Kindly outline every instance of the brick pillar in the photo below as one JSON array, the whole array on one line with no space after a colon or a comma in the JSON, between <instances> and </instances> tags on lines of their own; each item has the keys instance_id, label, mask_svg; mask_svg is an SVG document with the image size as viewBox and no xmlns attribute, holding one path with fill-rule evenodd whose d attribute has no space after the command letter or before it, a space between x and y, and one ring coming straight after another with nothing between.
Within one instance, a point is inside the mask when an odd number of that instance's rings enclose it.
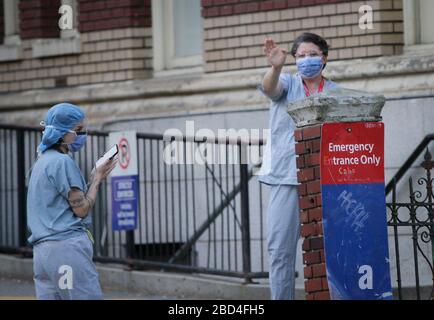
<instances>
[{"instance_id":1,"label":"brick pillar","mask_svg":"<svg viewBox=\"0 0 434 320\"><path fill-rule=\"evenodd\" d=\"M289 104L288 112L294 121L297 127L294 134L296 143L295 150L297 157L296 162L298 171L297 176L300 184L298 189L300 213L305 284L306 300L331 300L326 271L326 255L324 241L322 202L320 169L322 126L328 122L344 122L379 121L382 108L386 99L382 96L378 96L354 90L339 89L331 92L314 96Z\"/></svg>"},{"instance_id":2,"label":"brick pillar","mask_svg":"<svg viewBox=\"0 0 434 320\"><path fill-rule=\"evenodd\" d=\"M298 189L299 195L299 200L302 242L304 269L306 300L326 300L330 299L326 274L323 233L320 170L320 156L321 134L322 123L297 129L295 133L296 144L295 149L297 155L298 181L300 184Z\"/></svg>"},{"instance_id":3,"label":"brick pillar","mask_svg":"<svg viewBox=\"0 0 434 320\"><path fill-rule=\"evenodd\" d=\"M20 15L20 30L22 39L49 38L57 38L60 34L60 30L58 26L58 22L60 18L58 11L61 4L61 0L20 0L19 5Z\"/></svg>"}]
</instances>

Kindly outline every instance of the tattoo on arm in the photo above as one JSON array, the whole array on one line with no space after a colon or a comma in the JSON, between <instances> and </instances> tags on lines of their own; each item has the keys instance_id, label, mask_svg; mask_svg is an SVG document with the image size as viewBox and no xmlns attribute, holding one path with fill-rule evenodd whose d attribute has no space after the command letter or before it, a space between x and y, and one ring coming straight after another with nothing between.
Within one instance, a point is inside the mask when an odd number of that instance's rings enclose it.
<instances>
[{"instance_id":1,"label":"tattoo on arm","mask_svg":"<svg viewBox=\"0 0 434 320\"><path fill-rule=\"evenodd\" d=\"M81 192L80 191L77 195L73 195L69 200L70 205L73 209L76 208L81 208L85 206L86 204L86 199L85 195Z\"/></svg>"}]
</instances>

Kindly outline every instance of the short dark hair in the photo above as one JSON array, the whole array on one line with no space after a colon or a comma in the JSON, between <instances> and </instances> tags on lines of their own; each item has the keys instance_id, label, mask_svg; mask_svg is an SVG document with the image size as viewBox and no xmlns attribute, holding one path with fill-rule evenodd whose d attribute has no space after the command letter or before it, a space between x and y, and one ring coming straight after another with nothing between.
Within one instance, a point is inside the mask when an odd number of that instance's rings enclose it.
<instances>
[{"instance_id":1,"label":"short dark hair","mask_svg":"<svg viewBox=\"0 0 434 320\"><path fill-rule=\"evenodd\" d=\"M328 56L329 45L327 43L325 39L318 35L313 33L303 33L295 39L291 50L291 54L294 58L300 44L303 43L312 43L318 46L322 52L324 56Z\"/></svg>"}]
</instances>

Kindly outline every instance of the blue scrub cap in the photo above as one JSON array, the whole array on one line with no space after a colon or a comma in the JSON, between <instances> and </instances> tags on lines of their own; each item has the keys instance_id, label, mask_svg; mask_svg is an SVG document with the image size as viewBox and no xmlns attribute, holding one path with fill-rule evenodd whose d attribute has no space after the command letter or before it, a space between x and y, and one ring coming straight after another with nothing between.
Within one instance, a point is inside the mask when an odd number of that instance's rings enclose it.
<instances>
[{"instance_id":1,"label":"blue scrub cap","mask_svg":"<svg viewBox=\"0 0 434 320\"><path fill-rule=\"evenodd\" d=\"M42 141L39 146L39 152L42 153L44 152L52 146L59 142L60 139L73 128L85 118L85 114L78 106L68 103L61 103L55 105L49 109L46 115L44 123L45 128L43 132Z\"/></svg>"}]
</instances>

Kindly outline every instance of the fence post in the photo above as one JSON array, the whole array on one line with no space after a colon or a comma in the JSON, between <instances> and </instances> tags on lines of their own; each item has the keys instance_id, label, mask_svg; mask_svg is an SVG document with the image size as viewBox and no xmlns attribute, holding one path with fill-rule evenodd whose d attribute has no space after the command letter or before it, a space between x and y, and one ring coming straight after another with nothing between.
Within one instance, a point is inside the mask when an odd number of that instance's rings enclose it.
<instances>
[{"instance_id":1,"label":"fence post","mask_svg":"<svg viewBox=\"0 0 434 320\"><path fill-rule=\"evenodd\" d=\"M17 130L16 133L17 159L17 181L18 203L18 221L19 243L19 247L26 247L27 243L27 228L26 205L26 179L25 175L26 171L25 164L25 151L24 130Z\"/></svg>"},{"instance_id":2,"label":"fence post","mask_svg":"<svg viewBox=\"0 0 434 320\"><path fill-rule=\"evenodd\" d=\"M134 259L135 255L134 254L134 230L130 230L132 231L126 231L126 243L127 263L129 269L132 269L134 264L133 263L131 260Z\"/></svg>"},{"instance_id":3,"label":"fence post","mask_svg":"<svg viewBox=\"0 0 434 320\"><path fill-rule=\"evenodd\" d=\"M251 278L247 275L251 272L251 259L250 236L249 209L249 190L248 186L249 180L248 172L247 155L247 146L239 142L239 148L240 155L239 159L240 163L240 179L241 191L240 189L241 197L241 223L242 243L243 273L244 273L246 282L251 282Z\"/></svg>"}]
</instances>

